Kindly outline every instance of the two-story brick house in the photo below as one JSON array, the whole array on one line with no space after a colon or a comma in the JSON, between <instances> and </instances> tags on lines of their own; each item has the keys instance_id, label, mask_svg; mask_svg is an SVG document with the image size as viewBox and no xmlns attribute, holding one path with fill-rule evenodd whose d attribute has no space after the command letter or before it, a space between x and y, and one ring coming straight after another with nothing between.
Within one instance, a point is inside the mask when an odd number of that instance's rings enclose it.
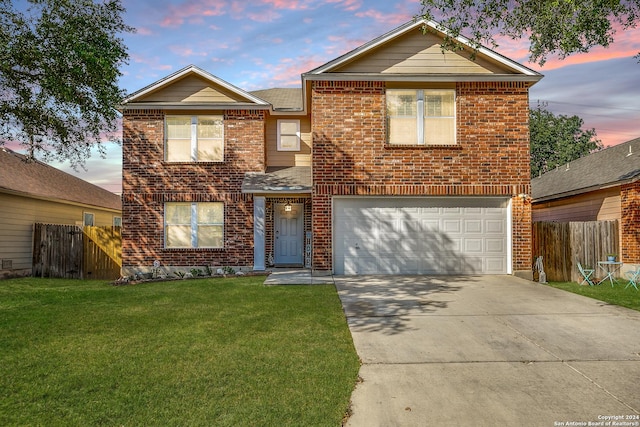
<instances>
[{"instance_id":1,"label":"two-story brick house","mask_svg":"<svg viewBox=\"0 0 640 427\"><path fill-rule=\"evenodd\" d=\"M184 269L207 265L262 270L270 266L305 266L320 274L521 274L529 277L531 271L528 89L543 76L490 50L482 48L472 61L469 50L442 53L438 33L423 34L422 27L434 23L410 22L302 76L301 89L271 89L247 92L192 65L132 94L123 104L123 268L126 274L150 269L156 259L166 269Z\"/></svg>"}]
</instances>

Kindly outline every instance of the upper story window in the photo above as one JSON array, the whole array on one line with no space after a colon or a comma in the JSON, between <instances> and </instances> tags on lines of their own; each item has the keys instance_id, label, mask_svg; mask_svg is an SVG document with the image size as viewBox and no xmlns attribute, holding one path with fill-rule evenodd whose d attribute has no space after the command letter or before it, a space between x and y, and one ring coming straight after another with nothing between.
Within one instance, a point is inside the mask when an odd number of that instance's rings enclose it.
<instances>
[{"instance_id":1,"label":"upper story window","mask_svg":"<svg viewBox=\"0 0 640 427\"><path fill-rule=\"evenodd\" d=\"M165 152L165 160L169 162L220 162L224 160L224 131L223 116L219 115L213 116L167 116L165 133L166 137Z\"/></svg>"},{"instance_id":2,"label":"upper story window","mask_svg":"<svg viewBox=\"0 0 640 427\"><path fill-rule=\"evenodd\" d=\"M218 202L186 203L165 203L165 248L223 248L224 213L224 203Z\"/></svg>"},{"instance_id":3,"label":"upper story window","mask_svg":"<svg viewBox=\"0 0 640 427\"><path fill-rule=\"evenodd\" d=\"M387 107L387 140L388 144L413 145L451 145L456 143L455 134L455 89L388 89L386 93Z\"/></svg>"},{"instance_id":4,"label":"upper story window","mask_svg":"<svg viewBox=\"0 0 640 427\"><path fill-rule=\"evenodd\" d=\"M277 121L277 151L300 151L300 120L287 120L283 119Z\"/></svg>"}]
</instances>

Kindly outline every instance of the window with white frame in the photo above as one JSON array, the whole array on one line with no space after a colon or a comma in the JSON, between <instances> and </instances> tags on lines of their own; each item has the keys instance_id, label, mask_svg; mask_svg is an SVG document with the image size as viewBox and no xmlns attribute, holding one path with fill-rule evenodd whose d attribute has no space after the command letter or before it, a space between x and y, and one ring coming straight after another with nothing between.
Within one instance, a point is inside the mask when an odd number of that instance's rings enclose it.
<instances>
[{"instance_id":1,"label":"window with white frame","mask_svg":"<svg viewBox=\"0 0 640 427\"><path fill-rule=\"evenodd\" d=\"M282 119L277 121L277 151L300 151L300 120Z\"/></svg>"},{"instance_id":2,"label":"window with white frame","mask_svg":"<svg viewBox=\"0 0 640 427\"><path fill-rule=\"evenodd\" d=\"M113 226L116 227L121 227L122 225L122 218L118 216L114 216L113 219Z\"/></svg>"},{"instance_id":3,"label":"window with white frame","mask_svg":"<svg viewBox=\"0 0 640 427\"><path fill-rule=\"evenodd\" d=\"M169 162L220 162L224 160L224 131L223 116L219 115L203 116L175 116L166 116L165 123L165 160Z\"/></svg>"},{"instance_id":4,"label":"window with white frame","mask_svg":"<svg viewBox=\"0 0 640 427\"><path fill-rule=\"evenodd\" d=\"M222 248L224 231L224 204L220 202L212 202L190 203L179 202L175 203L165 203L165 247L170 248Z\"/></svg>"},{"instance_id":5,"label":"window with white frame","mask_svg":"<svg viewBox=\"0 0 640 427\"><path fill-rule=\"evenodd\" d=\"M387 117L387 140L388 144L409 145L451 145L456 143L455 132L455 89L388 89L386 93Z\"/></svg>"},{"instance_id":6,"label":"window with white frame","mask_svg":"<svg viewBox=\"0 0 640 427\"><path fill-rule=\"evenodd\" d=\"M89 212L84 212L83 215L83 226L94 226L94 214Z\"/></svg>"}]
</instances>

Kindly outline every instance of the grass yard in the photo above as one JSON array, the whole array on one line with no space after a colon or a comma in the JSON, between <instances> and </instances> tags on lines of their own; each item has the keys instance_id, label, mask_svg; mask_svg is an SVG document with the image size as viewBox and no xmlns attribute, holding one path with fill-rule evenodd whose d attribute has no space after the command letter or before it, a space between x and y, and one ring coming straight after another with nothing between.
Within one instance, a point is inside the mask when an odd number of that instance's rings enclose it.
<instances>
[{"instance_id":1,"label":"grass yard","mask_svg":"<svg viewBox=\"0 0 640 427\"><path fill-rule=\"evenodd\" d=\"M577 283L573 282L549 282L550 286L568 291L612 304L640 311L640 292L631 286L624 290L627 280L619 279L619 284L612 287L609 282L594 286L581 286Z\"/></svg>"},{"instance_id":2,"label":"grass yard","mask_svg":"<svg viewBox=\"0 0 640 427\"><path fill-rule=\"evenodd\" d=\"M238 426L338 426L348 408L350 396L357 378L359 363L335 288L329 285L264 287L264 277L253 277L170 281L115 287L105 282L26 278L0 281L0 425L129 426L143 425Z\"/></svg>"}]
</instances>

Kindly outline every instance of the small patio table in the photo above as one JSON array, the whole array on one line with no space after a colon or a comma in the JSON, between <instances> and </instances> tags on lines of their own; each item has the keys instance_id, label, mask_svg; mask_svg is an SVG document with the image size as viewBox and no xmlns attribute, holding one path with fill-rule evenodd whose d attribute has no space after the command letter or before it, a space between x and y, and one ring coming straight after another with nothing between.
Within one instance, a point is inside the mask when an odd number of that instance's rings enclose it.
<instances>
[{"instance_id":1,"label":"small patio table","mask_svg":"<svg viewBox=\"0 0 640 427\"><path fill-rule=\"evenodd\" d=\"M600 269L602 269L605 274L605 277L597 283L599 285L608 279L613 287L614 285L614 280L617 284L617 281L614 276L620 269L624 263L617 261L598 261L598 265Z\"/></svg>"}]
</instances>

